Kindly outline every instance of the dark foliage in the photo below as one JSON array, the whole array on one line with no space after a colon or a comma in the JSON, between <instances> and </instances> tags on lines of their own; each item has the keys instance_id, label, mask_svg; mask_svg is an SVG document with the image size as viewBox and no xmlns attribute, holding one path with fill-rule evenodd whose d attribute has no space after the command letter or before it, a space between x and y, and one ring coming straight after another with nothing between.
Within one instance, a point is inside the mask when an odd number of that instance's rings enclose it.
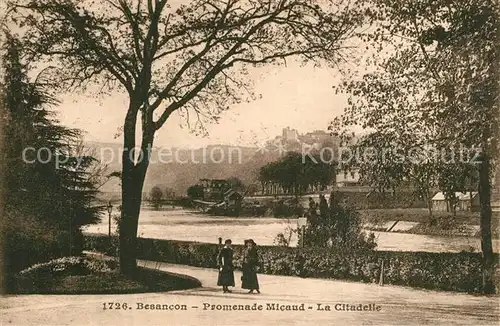
<instances>
[{"instance_id":1,"label":"dark foliage","mask_svg":"<svg viewBox=\"0 0 500 326\"><path fill-rule=\"evenodd\" d=\"M100 208L91 206L97 191L92 169L95 163L95 158L85 154L79 142L79 131L61 126L47 107L57 103L38 81L29 82L27 68L22 62L22 55L19 43L9 35L2 60L5 73L1 97L6 107L6 114L1 117L5 126L4 136L7 141L4 155L8 167L5 172L5 212L4 216L5 254L5 271L8 273L17 271L34 263L63 255L71 255L81 252L83 237L79 227L99 221Z\"/></svg>"},{"instance_id":2,"label":"dark foliage","mask_svg":"<svg viewBox=\"0 0 500 326\"><path fill-rule=\"evenodd\" d=\"M153 205L155 209L159 209L161 207L162 201L162 200L164 196L163 192L160 187L156 186L152 188L149 195L150 198L149 199L150 201Z\"/></svg>"},{"instance_id":3,"label":"dark foliage","mask_svg":"<svg viewBox=\"0 0 500 326\"><path fill-rule=\"evenodd\" d=\"M200 185L191 185L187 190L187 196L191 199L203 199L204 195L204 190L202 186Z\"/></svg>"},{"instance_id":4,"label":"dark foliage","mask_svg":"<svg viewBox=\"0 0 500 326\"><path fill-rule=\"evenodd\" d=\"M295 152L291 152L278 161L269 163L261 168L259 174L259 178L264 188L269 183L278 185L283 189L285 194L293 194L298 195L307 192L310 188L319 189L323 189L333 181L336 175L335 166L330 158L327 158L318 154L314 155L305 155Z\"/></svg>"},{"instance_id":5,"label":"dark foliage","mask_svg":"<svg viewBox=\"0 0 500 326\"><path fill-rule=\"evenodd\" d=\"M308 223L304 231L299 233L299 240L305 247L328 248L333 248L337 251L343 251L353 253L359 251L372 251L376 246L373 233L367 236L362 229L362 222L358 213L352 208L338 203L336 197L336 193L331 193L330 204L328 204L324 196L320 196L319 211L315 208L308 213Z\"/></svg>"},{"instance_id":6,"label":"dark foliage","mask_svg":"<svg viewBox=\"0 0 500 326\"><path fill-rule=\"evenodd\" d=\"M273 217L281 218L282 217L303 216L304 212L304 208L295 198L290 200L280 200L272 202L270 206L271 206Z\"/></svg>"},{"instance_id":7,"label":"dark foliage","mask_svg":"<svg viewBox=\"0 0 500 326\"><path fill-rule=\"evenodd\" d=\"M185 289L202 286L199 281L191 277L142 268L138 269L137 273L131 279L118 274L118 264L116 260L112 260L84 257L65 257L32 266L16 275L11 276L12 280L8 289L8 293L25 294L104 294L153 292Z\"/></svg>"}]
</instances>

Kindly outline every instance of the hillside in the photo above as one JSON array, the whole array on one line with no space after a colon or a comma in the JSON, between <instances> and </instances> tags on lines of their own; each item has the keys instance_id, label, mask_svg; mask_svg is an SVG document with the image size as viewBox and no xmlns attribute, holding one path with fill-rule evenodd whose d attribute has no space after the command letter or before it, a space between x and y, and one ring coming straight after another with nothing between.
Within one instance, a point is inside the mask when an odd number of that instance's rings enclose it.
<instances>
[{"instance_id":1,"label":"hillside","mask_svg":"<svg viewBox=\"0 0 500 326\"><path fill-rule=\"evenodd\" d=\"M151 156L151 162L146 177L144 191L147 192L155 185L172 188L178 194L185 194L188 187L202 178L219 178L238 177L245 183L250 183L256 181L258 171L261 166L278 158L279 153L260 153L257 148L221 145L197 149L168 149L157 147L153 148ZM95 156L102 162L107 165L107 173L121 170L121 158L122 148L120 144L112 143L86 142L86 146L93 150ZM101 188L102 192L120 192L119 181L115 179L110 181Z\"/></svg>"},{"instance_id":2,"label":"hillside","mask_svg":"<svg viewBox=\"0 0 500 326\"><path fill-rule=\"evenodd\" d=\"M148 192L153 186L158 185L163 189L168 187L174 190L177 195L185 194L188 187L196 183L202 178L220 179L224 178L237 177L247 184L257 181L258 171L263 165L276 160L287 151L303 151L310 147L318 148L331 147L337 152L339 142L337 138L324 131L318 130L300 135L296 129L285 128L282 133L266 143L264 148L222 145L212 145L204 148L192 149L154 147L151 154L151 161L145 180L144 192ZM86 142L86 146L93 149L95 156L108 166L108 173L121 170L121 160L122 148L119 143ZM115 178L102 187L102 192L119 192L119 182Z\"/></svg>"}]
</instances>

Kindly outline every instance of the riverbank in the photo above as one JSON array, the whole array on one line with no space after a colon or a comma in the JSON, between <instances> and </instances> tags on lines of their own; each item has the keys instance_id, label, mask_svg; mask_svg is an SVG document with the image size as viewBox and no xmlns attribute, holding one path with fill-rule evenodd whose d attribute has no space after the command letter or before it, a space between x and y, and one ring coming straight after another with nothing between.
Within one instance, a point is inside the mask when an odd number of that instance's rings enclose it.
<instances>
[{"instance_id":1,"label":"riverbank","mask_svg":"<svg viewBox=\"0 0 500 326\"><path fill-rule=\"evenodd\" d=\"M479 225L479 212L457 211L455 216L448 212L433 212L432 216L429 215L429 211L427 209L417 208L392 208L390 209L367 209L357 210L364 222L375 223L383 223L389 221L395 221L397 220L411 222L424 222L429 221L432 219L440 219L449 217L453 217L455 221L468 224L475 224ZM493 212L492 218L497 221L500 217L499 212Z\"/></svg>"},{"instance_id":2,"label":"riverbank","mask_svg":"<svg viewBox=\"0 0 500 326\"><path fill-rule=\"evenodd\" d=\"M431 218L427 209L415 208L396 208L394 209L376 209L358 210L363 224L366 231L390 232L419 235L450 237L461 237L480 238L480 224L478 212L458 211L456 215L446 212L434 212ZM234 219L241 219L242 225L247 224L249 219L262 219L263 222L267 219L280 219L284 221L295 221L297 217L274 217L270 210L266 215L254 216L239 216ZM493 212L492 221L492 239L500 239L500 212ZM192 211L192 215L205 216L211 216L215 218L221 218L220 216L216 216L196 211ZM220 220L221 223L227 223L227 220Z\"/></svg>"},{"instance_id":3,"label":"riverbank","mask_svg":"<svg viewBox=\"0 0 500 326\"><path fill-rule=\"evenodd\" d=\"M420 235L458 237L465 237L480 238L480 228L479 213L475 212L457 212L456 216L446 212L435 212L431 218L426 210L416 209L389 209L387 210L362 210L358 211L365 226L364 228L369 231L379 231L384 232L390 230L394 232ZM497 211L493 213L492 220L492 239L500 239L500 217Z\"/></svg>"},{"instance_id":4,"label":"riverbank","mask_svg":"<svg viewBox=\"0 0 500 326\"><path fill-rule=\"evenodd\" d=\"M419 235L428 236L451 237L459 237L476 238L480 238L479 229L479 225L478 227L463 224L459 224L451 228L443 229L438 226L429 225L425 223L416 223L416 225L408 229L398 229L387 231L388 227L380 227L368 225L363 228L368 232L385 232L405 234ZM500 239L497 232L496 234L492 234L492 239Z\"/></svg>"}]
</instances>

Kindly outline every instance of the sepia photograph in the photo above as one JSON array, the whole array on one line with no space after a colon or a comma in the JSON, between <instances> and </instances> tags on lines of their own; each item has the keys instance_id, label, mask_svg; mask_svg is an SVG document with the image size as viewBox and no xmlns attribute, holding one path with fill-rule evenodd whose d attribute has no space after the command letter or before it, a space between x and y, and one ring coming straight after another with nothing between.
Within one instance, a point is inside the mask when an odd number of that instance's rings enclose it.
<instances>
[{"instance_id":1,"label":"sepia photograph","mask_svg":"<svg viewBox=\"0 0 500 326\"><path fill-rule=\"evenodd\" d=\"M500 325L500 129L500 4L494 0L0 0L0 154L0 325Z\"/></svg>"}]
</instances>

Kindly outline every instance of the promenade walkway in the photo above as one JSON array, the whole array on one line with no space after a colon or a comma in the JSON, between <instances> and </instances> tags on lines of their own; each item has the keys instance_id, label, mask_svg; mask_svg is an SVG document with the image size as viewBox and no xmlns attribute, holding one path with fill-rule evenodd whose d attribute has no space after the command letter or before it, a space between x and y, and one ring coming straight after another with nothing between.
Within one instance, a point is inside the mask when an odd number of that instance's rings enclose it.
<instances>
[{"instance_id":1,"label":"promenade walkway","mask_svg":"<svg viewBox=\"0 0 500 326\"><path fill-rule=\"evenodd\" d=\"M223 294L220 288L216 286L217 270L162 263L161 270L193 276L202 282L203 288L174 292L118 295L20 295L1 298L0 311L0 325L343 325L391 325L428 324L499 325L499 296L488 297L444 292L419 290L411 288L384 285L366 284L338 281L267 275L258 275L262 294L247 294L245 290L239 289L241 273L235 272L237 287L229 294ZM187 310L154 310L138 309L138 304L185 305ZM337 304L380 306L380 311L339 311L334 308L343 308ZM229 311L216 309L234 305L263 306L262 310L248 311ZM305 311L268 310L267 306L273 305L284 308L304 304ZM128 309L103 310L103 304L110 303L127 303ZM154 268L157 263L140 261L139 265ZM204 309L208 305L216 310ZM331 310L318 310L328 306Z\"/></svg>"}]
</instances>

